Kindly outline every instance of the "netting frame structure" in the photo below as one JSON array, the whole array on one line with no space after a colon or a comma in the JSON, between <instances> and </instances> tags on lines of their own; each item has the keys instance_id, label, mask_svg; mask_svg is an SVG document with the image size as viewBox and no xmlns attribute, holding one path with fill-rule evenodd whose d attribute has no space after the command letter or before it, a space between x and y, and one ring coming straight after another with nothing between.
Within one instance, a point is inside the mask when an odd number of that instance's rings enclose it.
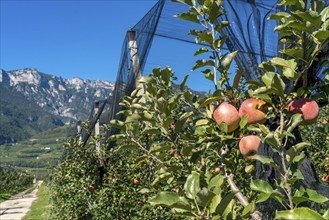
<instances>
[{"instance_id":1,"label":"netting frame structure","mask_svg":"<svg viewBox=\"0 0 329 220\"><path fill-rule=\"evenodd\" d=\"M190 29L195 29L195 26L189 22L174 18L174 15L186 11L186 6L167 0L159 0L139 22L132 28L128 30L122 46L119 66L115 85L113 95L104 100L95 101L98 106L95 110L95 104L91 112L89 119L89 125L87 131L81 131L83 145L85 145L93 132L106 106L109 105L110 110L107 114L107 122L114 120L123 120L123 115L116 115L121 109L119 104L122 97L130 94L136 87L136 83L138 78L143 75L143 71L154 37L157 36L195 44L194 38L187 34ZM230 28L223 29L221 34L228 36L225 46L227 50L232 52L238 50L239 52L235 60L239 68L245 68L244 77L248 80L259 80L259 74L261 74L257 69L259 63L270 59L276 56L280 56L279 51L282 46L279 42L279 34L270 31L278 24L277 21L268 22L269 15L280 11L285 11L285 8L277 6L277 1L273 0L232 0L228 1L224 1L224 7L227 13L224 17L219 19L218 22L225 20L232 22ZM106 139L111 136L120 132L117 128L111 128L104 136L102 145L106 144ZM315 76L321 78L321 69L316 69ZM163 23L168 23L173 24L173 19L175 19L175 26L171 25L169 29ZM106 150L113 148L114 144L110 144L105 147ZM172 33L179 31L181 31L176 38ZM266 46L268 41L272 41L269 47ZM170 15L164 14L167 9ZM254 41L250 40L253 38L257 39Z\"/></svg>"}]
</instances>

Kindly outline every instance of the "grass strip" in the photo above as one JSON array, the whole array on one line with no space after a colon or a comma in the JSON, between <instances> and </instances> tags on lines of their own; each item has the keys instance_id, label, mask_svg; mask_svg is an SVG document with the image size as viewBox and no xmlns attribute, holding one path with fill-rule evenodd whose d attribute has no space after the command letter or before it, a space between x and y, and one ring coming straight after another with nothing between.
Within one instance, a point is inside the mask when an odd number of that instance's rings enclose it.
<instances>
[{"instance_id":1,"label":"grass strip","mask_svg":"<svg viewBox=\"0 0 329 220\"><path fill-rule=\"evenodd\" d=\"M44 184L43 183L40 187L39 191L37 193L37 199L32 203L31 210L21 219L24 220L50 220L50 212L49 195L49 191L48 187Z\"/></svg>"}]
</instances>

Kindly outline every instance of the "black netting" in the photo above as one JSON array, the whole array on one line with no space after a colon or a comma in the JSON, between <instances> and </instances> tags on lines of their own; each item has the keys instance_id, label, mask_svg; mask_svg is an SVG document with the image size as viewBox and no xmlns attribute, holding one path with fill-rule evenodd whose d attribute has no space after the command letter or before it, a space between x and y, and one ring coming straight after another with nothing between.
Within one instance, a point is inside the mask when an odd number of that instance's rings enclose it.
<instances>
[{"instance_id":1,"label":"black netting","mask_svg":"<svg viewBox=\"0 0 329 220\"><path fill-rule=\"evenodd\" d=\"M224 2L224 7L226 11L226 16L219 19L229 20L232 25L228 28L224 28L222 34L229 35L224 49L230 51L239 51L235 61L238 66L245 69L244 75L246 79L250 79L257 80L259 73L257 69L259 63L279 55L279 35L272 30L277 25L276 21L269 21L268 16L284 9L277 6L277 0L230 0ZM163 38L178 42L182 44L187 43L192 44L196 46L194 37L187 34L192 29L200 29L199 25L175 17L174 15L179 14L188 10L188 6L168 0L159 0L152 8L131 30L135 32L138 52L137 54L140 62L139 70L144 74L148 74L153 68L170 64L162 61L153 59L151 64L147 60L148 55L154 36ZM120 109L119 103L122 96L129 95L135 87L136 75L137 70L132 67L132 63L129 45L129 39L126 37L123 44L122 50L115 88L111 101L111 106L108 115L108 122L112 119L120 119L116 114ZM324 77L322 73L324 69L315 66L311 75L313 78L317 77L322 78ZM113 127L107 136L119 132ZM328 58L328 54L322 54L323 59ZM174 54L175 49L173 45L172 50ZM154 53L162 53L160 50ZM144 68L148 70L145 73ZM199 84L203 83L199 80Z\"/></svg>"},{"instance_id":2,"label":"black netting","mask_svg":"<svg viewBox=\"0 0 329 220\"><path fill-rule=\"evenodd\" d=\"M137 54L139 61L139 69L134 69L132 61L132 56L135 56L136 54L132 55L129 46L128 32L123 43L122 52L120 60L120 64L119 69L117 74L117 78L115 86L111 103L111 108L109 116L108 121L115 119L121 120L122 116L115 114L121 110L121 106L119 104L122 96L129 95L135 89L136 81L136 72L142 71L145 65L148 53L151 46L154 35L162 10L165 1L159 1L130 31L134 32L136 43L137 50ZM107 134L105 139L111 135L119 132L119 130L115 128L111 128Z\"/></svg>"}]
</instances>

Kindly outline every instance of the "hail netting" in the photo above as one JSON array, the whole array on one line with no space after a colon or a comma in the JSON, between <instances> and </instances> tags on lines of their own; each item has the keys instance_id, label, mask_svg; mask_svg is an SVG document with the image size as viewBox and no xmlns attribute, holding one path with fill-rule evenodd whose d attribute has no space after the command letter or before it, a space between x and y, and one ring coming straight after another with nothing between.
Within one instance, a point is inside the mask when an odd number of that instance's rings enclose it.
<instances>
[{"instance_id":1,"label":"hail netting","mask_svg":"<svg viewBox=\"0 0 329 220\"><path fill-rule=\"evenodd\" d=\"M218 23L222 20L228 20L231 24L229 28L224 28L221 34L228 36L224 49L228 49L230 51L238 50L239 52L235 60L240 68L245 68L245 78L257 80L258 76L257 66L261 62L267 60L278 55L278 34L273 32L274 27L277 25L276 21L268 21L267 19L269 15L279 11L279 9L276 5L277 1L269 0L256 1L238 0L232 0L228 1L224 1L224 8L226 12L226 15L219 18ZM188 10L188 6L169 1L166 1L157 30L155 34L159 36L192 43L195 42L194 37L187 34L191 29L200 29L200 25L173 17L174 14L179 14Z\"/></svg>"},{"instance_id":2,"label":"hail netting","mask_svg":"<svg viewBox=\"0 0 329 220\"><path fill-rule=\"evenodd\" d=\"M113 94L112 103L108 121L113 119L122 120L123 116L115 114L121 110L120 101L122 96L129 95L135 89L136 81L136 71L141 71L142 73L145 65L148 53L151 46L154 35L162 10L165 1L160 0L150 10L130 31L133 31L135 34L136 43L137 49L137 54L139 61L139 70L134 69L131 56L136 54L131 54L131 49L136 49L136 48L129 48L128 32L124 40L121 54L120 63L115 86ZM108 137L112 135L121 132L117 129L112 127L106 135Z\"/></svg>"},{"instance_id":3,"label":"hail netting","mask_svg":"<svg viewBox=\"0 0 329 220\"><path fill-rule=\"evenodd\" d=\"M238 50L239 52L235 59L235 61L239 67L245 69L244 74L246 79L258 80L258 75L261 74L257 69L258 65L263 61L269 60L273 57L280 56L278 52L280 48L279 39L279 35L272 30L277 25L277 21L267 20L270 15L285 9L277 6L277 0L225 0L224 5L226 15L219 18L218 23L222 20L227 20L231 23L230 27L224 28L221 34L228 36L224 49L228 50L232 52ZM190 29L200 29L200 25L177 18L174 15L188 11L188 6L168 0L159 0L154 6L132 29L136 34L136 39L140 64L140 69L143 75L144 66L148 67L144 69L152 69L162 64L162 60L153 61L152 64L147 63L147 57L154 36L177 41L182 43L190 43L195 44L194 36L188 35ZM109 119L120 119L116 114L120 109L119 103L122 96L127 95L135 88L135 76L133 71L128 43L128 38L126 37L123 44L122 51L115 89L113 93L112 104ZM310 73L311 81L316 78L324 79L324 68L319 68L319 65L313 68L314 73ZM112 128L106 137L119 131ZM328 58L328 54L324 54L322 59ZM176 47L171 50L175 51ZM156 52L161 54L161 51Z\"/></svg>"}]
</instances>

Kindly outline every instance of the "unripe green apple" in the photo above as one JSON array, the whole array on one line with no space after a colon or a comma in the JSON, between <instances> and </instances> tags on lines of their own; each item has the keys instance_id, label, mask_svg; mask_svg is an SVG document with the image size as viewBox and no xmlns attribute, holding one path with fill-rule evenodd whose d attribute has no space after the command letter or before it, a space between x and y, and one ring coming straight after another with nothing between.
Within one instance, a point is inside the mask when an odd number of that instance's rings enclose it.
<instances>
[{"instance_id":1,"label":"unripe green apple","mask_svg":"<svg viewBox=\"0 0 329 220\"><path fill-rule=\"evenodd\" d=\"M315 122L318 116L319 112L319 107L317 103L313 100L308 98L302 98L300 99L296 99L289 103L288 107L289 111L295 114L299 113L303 115L303 124L310 124Z\"/></svg>"},{"instance_id":2,"label":"unripe green apple","mask_svg":"<svg viewBox=\"0 0 329 220\"><path fill-rule=\"evenodd\" d=\"M259 146L261 142L261 138L255 135L249 135L242 138L241 139L239 143L239 147L241 154L245 157L249 159L252 159L255 154L257 154Z\"/></svg>"},{"instance_id":3,"label":"unripe green apple","mask_svg":"<svg viewBox=\"0 0 329 220\"><path fill-rule=\"evenodd\" d=\"M265 123L266 119L265 117L266 113L261 109L266 103L265 101L258 99L257 99L252 98L248 99L243 102L242 103L239 109L239 114L241 118L245 115L249 116L248 117L248 124L261 124Z\"/></svg>"},{"instance_id":4,"label":"unripe green apple","mask_svg":"<svg viewBox=\"0 0 329 220\"><path fill-rule=\"evenodd\" d=\"M228 128L228 132L232 132L238 128L239 126L240 121L240 117L238 112L236 108L231 104L227 102L223 102L216 107L213 113L213 117L218 125L219 125L223 122L227 124Z\"/></svg>"}]
</instances>

